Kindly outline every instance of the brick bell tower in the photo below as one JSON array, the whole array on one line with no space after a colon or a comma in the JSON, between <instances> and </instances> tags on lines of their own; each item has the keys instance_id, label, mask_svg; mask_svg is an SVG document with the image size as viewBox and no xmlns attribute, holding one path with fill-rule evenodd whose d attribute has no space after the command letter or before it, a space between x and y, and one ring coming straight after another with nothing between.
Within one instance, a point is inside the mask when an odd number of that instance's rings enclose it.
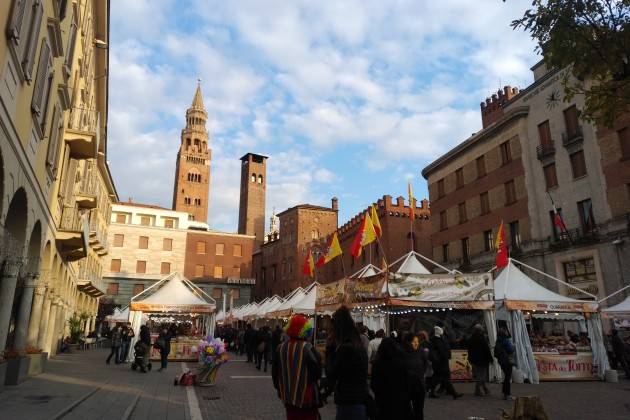
<instances>
[{"instance_id":1,"label":"brick bell tower","mask_svg":"<svg viewBox=\"0 0 630 420\"><path fill-rule=\"evenodd\" d=\"M254 248L257 249L263 243L264 237L265 215L266 171L266 163L267 157L257 154L249 153L242 156L239 216L238 234L243 234L256 236Z\"/></svg>"},{"instance_id":2,"label":"brick bell tower","mask_svg":"<svg viewBox=\"0 0 630 420\"><path fill-rule=\"evenodd\" d=\"M187 212L190 220L207 223L208 213L208 203L210 176L210 167L211 153L208 147L208 133L206 129L207 114L203 103L200 84L198 84L191 106L186 110L186 126L181 133L181 144L178 152L173 197L173 210Z\"/></svg>"}]
</instances>

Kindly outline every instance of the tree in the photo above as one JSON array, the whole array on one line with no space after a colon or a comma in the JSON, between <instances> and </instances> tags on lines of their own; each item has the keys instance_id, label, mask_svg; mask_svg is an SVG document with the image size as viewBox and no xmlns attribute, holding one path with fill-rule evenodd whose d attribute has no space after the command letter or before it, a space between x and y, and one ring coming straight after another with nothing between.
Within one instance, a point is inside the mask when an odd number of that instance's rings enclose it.
<instances>
[{"instance_id":1,"label":"tree","mask_svg":"<svg viewBox=\"0 0 630 420\"><path fill-rule=\"evenodd\" d=\"M585 120L608 126L612 126L617 118L630 111L630 0L533 0L531 9L526 10L522 18L513 21L511 25L514 29L521 29L529 33L537 43L536 52L541 52L548 67L566 69L562 79L565 101L570 101L577 95L584 95L585 103L581 116Z\"/></svg>"}]
</instances>

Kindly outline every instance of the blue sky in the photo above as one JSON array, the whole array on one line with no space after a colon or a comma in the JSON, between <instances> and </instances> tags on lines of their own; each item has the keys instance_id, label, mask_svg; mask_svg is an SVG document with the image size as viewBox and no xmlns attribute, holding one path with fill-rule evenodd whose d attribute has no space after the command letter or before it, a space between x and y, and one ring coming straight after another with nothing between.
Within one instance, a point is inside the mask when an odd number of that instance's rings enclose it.
<instances>
[{"instance_id":1,"label":"blue sky","mask_svg":"<svg viewBox=\"0 0 630 420\"><path fill-rule=\"evenodd\" d=\"M539 59L533 52L534 45L526 34L512 31L508 24L522 13L530 2L490 0L392 1L301 1L111 0L109 160L120 198L171 207L175 161L186 111L192 99L198 77L203 80L202 89L208 114L212 159L209 222L212 228L234 232L237 225L240 158L246 151L268 155L267 218L274 207L279 211L299 203L329 205L331 196L340 197L340 224L385 194L406 196L407 182L411 180L417 199L427 197L426 183L420 174L421 168L480 128L479 102L505 84L522 87L532 82L530 67Z\"/></svg>"}]
</instances>

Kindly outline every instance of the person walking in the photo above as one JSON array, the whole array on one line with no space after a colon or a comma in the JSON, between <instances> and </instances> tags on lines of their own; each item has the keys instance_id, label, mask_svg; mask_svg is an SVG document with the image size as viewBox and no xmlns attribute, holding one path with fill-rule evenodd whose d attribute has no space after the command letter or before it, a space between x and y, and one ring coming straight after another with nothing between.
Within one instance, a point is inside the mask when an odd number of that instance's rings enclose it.
<instances>
[{"instance_id":1,"label":"person walking","mask_svg":"<svg viewBox=\"0 0 630 420\"><path fill-rule=\"evenodd\" d=\"M254 352L256 332L252 328L251 324L247 323L245 332L244 337L245 349L247 353L247 362L252 364L254 357Z\"/></svg>"},{"instance_id":2,"label":"person walking","mask_svg":"<svg viewBox=\"0 0 630 420\"><path fill-rule=\"evenodd\" d=\"M630 366L628 360L628 356L626 346L621 338L618 333L618 330L614 329L612 331L612 346L615 357L617 364L617 369L621 368L624 370L625 378L630 380Z\"/></svg>"},{"instance_id":3,"label":"person walking","mask_svg":"<svg viewBox=\"0 0 630 420\"><path fill-rule=\"evenodd\" d=\"M120 364L120 350L122 343L122 328L119 326L112 331L111 336L111 350L109 355L105 362L109 365L113 355L115 364Z\"/></svg>"},{"instance_id":4,"label":"person walking","mask_svg":"<svg viewBox=\"0 0 630 420\"><path fill-rule=\"evenodd\" d=\"M289 321L286 327L286 332L289 338L274 348L274 362L272 366L272 379L274 387L285 406L287 420L316 420L320 418L318 410L322 405L322 401L317 384L321 374L321 358L309 340L313 332L312 322L302 315L295 315Z\"/></svg>"},{"instance_id":5,"label":"person walking","mask_svg":"<svg viewBox=\"0 0 630 420\"><path fill-rule=\"evenodd\" d=\"M151 347L151 342L149 326L143 324L140 328L139 338L139 342L142 347L143 351L142 361L141 372L145 373L148 366Z\"/></svg>"},{"instance_id":6,"label":"person walking","mask_svg":"<svg viewBox=\"0 0 630 420\"><path fill-rule=\"evenodd\" d=\"M264 372L267 372L267 365L271 358L272 352L273 350L272 339L269 327L267 325L261 329L261 333L259 341L259 345L258 350L263 349L259 353L258 360L257 369L261 370L263 359L264 361Z\"/></svg>"},{"instance_id":7,"label":"person walking","mask_svg":"<svg viewBox=\"0 0 630 420\"><path fill-rule=\"evenodd\" d=\"M412 420L411 391L408 358L394 338L384 338L379 347L373 366L371 386L375 396L376 408L376 420L383 420L394 419L401 420Z\"/></svg>"},{"instance_id":8,"label":"person walking","mask_svg":"<svg viewBox=\"0 0 630 420\"><path fill-rule=\"evenodd\" d=\"M331 329L326 349L326 372L328 392L334 391L334 401L337 407L336 414L336 420L366 420L369 391L367 381L367 373L368 365L367 350L363 345L358 331L347 307L343 306L332 314Z\"/></svg>"},{"instance_id":9,"label":"person walking","mask_svg":"<svg viewBox=\"0 0 630 420\"><path fill-rule=\"evenodd\" d=\"M504 327L498 328L497 339L494 349L494 357L496 357L504 376L502 387L503 396L505 400L514 399L511 395L511 384L512 370L515 365L514 358L515 354L515 350L510 338L508 331Z\"/></svg>"},{"instance_id":10,"label":"person walking","mask_svg":"<svg viewBox=\"0 0 630 420\"><path fill-rule=\"evenodd\" d=\"M122 341L122 346L120 360L121 363L125 363L128 359L128 355L130 350L131 342L135 334L132 327L130 321L126 325L123 330Z\"/></svg>"},{"instance_id":11,"label":"person walking","mask_svg":"<svg viewBox=\"0 0 630 420\"><path fill-rule=\"evenodd\" d=\"M363 325L359 328L360 334L360 338L363 345L367 352L368 349L370 340L368 336L368 330L367 326Z\"/></svg>"},{"instance_id":12,"label":"person walking","mask_svg":"<svg viewBox=\"0 0 630 420\"><path fill-rule=\"evenodd\" d=\"M167 368L168 360L168 356L170 352L171 334L167 328L163 328L156 340L153 347L157 347L160 353L161 367L157 371L161 372Z\"/></svg>"},{"instance_id":13,"label":"person walking","mask_svg":"<svg viewBox=\"0 0 630 420\"><path fill-rule=\"evenodd\" d=\"M409 397L413 413L414 420L424 420L423 414L426 390L425 387L425 375L427 364L427 360L428 350L420 348L420 341L419 337L412 333L408 333L405 337L404 341L407 354L406 367L407 377L409 389Z\"/></svg>"},{"instance_id":14,"label":"person walking","mask_svg":"<svg viewBox=\"0 0 630 420\"><path fill-rule=\"evenodd\" d=\"M457 392L454 387L450 379L450 370L449 361L451 357L451 353L450 348L444 336L444 329L438 326L434 326L434 334L431 340L431 348L430 352L431 356L433 371L433 378L430 389L430 398L436 398L435 389L439 384L444 391L455 399L462 397L464 395Z\"/></svg>"},{"instance_id":15,"label":"person walking","mask_svg":"<svg viewBox=\"0 0 630 420\"><path fill-rule=\"evenodd\" d=\"M272 354L271 352L272 357L271 364L275 363L275 359L276 351L278 347L282 342L282 336L283 332L281 327L279 326L281 325L276 325L271 335L271 342L272 350L271 348Z\"/></svg>"},{"instance_id":16,"label":"person walking","mask_svg":"<svg viewBox=\"0 0 630 420\"><path fill-rule=\"evenodd\" d=\"M368 374L371 375L373 364L375 360L377 353L379 347L385 334L383 329L379 329L375 334L375 338L370 341L368 345Z\"/></svg>"},{"instance_id":17,"label":"person walking","mask_svg":"<svg viewBox=\"0 0 630 420\"><path fill-rule=\"evenodd\" d=\"M490 392L486 384L488 382L489 370L489 366L493 361L493 356L483 331L483 327L479 324L475 324L473 328L473 332L467 344L468 350L468 359L472 366L473 379L476 380L474 396L481 396L488 395Z\"/></svg>"}]
</instances>

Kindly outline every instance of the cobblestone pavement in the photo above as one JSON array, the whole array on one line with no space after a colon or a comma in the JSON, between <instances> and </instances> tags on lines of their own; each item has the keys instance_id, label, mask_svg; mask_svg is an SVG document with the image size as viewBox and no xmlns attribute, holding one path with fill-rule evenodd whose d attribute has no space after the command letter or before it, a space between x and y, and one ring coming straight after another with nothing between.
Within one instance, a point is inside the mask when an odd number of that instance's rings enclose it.
<instances>
[{"instance_id":1,"label":"cobblestone pavement","mask_svg":"<svg viewBox=\"0 0 630 420\"><path fill-rule=\"evenodd\" d=\"M204 419L240 420L259 419L265 420L283 419L284 410L273 388L270 373L260 372L252 365L234 358L219 371L217 385L207 389L197 388L197 393ZM630 420L630 381L623 380L617 384L598 382L562 382L544 383L537 385L513 384L513 394L517 396L532 395L540 395L550 420L574 419L579 420ZM491 384L491 396L479 398L473 396L473 385L469 383L457 383L456 389L465 394L463 398L455 401L448 397L427 400L425 408L425 419L430 420L466 420L470 415L489 419L499 419L503 410L513 406L513 402L504 401L501 397L501 388L499 384ZM321 410L322 420L333 420L335 411L334 405L330 397L328 405Z\"/></svg>"}]
</instances>

